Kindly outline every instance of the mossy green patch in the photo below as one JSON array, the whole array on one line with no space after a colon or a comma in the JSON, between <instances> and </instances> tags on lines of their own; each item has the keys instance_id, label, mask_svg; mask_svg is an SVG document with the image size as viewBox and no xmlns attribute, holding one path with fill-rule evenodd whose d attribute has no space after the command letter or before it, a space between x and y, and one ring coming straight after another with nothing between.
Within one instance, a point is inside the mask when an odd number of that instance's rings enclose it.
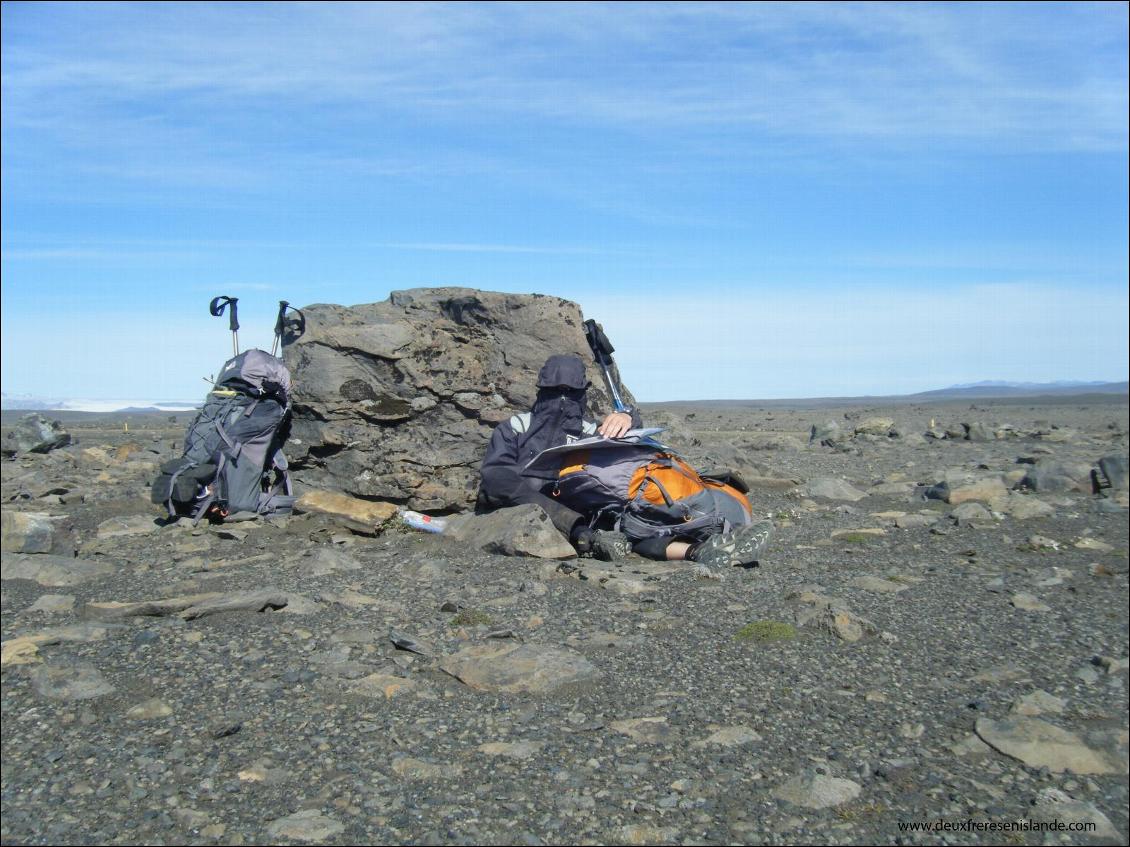
<instances>
[{"instance_id":1,"label":"mossy green patch","mask_svg":"<svg viewBox=\"0 0 1130 847\"><path fill-rule=\"evenodd\" d=\"M759 642L768 642L793 639L797 636L797 629L792 625L784 622L769 620L750 622L735 633L735 640L751 640Z\"/></svg>"},{"instance_id":2,"label":"mossy green patch","mask_svg":"<svg viewBox=\"0 0 1130 847\"><path fill-rule=\"evenodd\" d=\"M852 822L874 817L880 816L886 811L886 807L881 803L877 802L873 802L849 807L836 810L836 814L841 820Z\"/></svg>"},{"instance_id":3,"label":"mossy green patch","mask_svg":"<svg viewBox=\"0 0 1130 847\"><path fill-rule=\"evenodd\" d=\"M875 536L865 533L853 533L855 532L836 536L837 541L854 544L865 543L872 539Z\"/></svg>"},{"instance_id":4,"label":"mossy green patch","mask_svg":"<svg viewBox=\"0 0 1130 847\"><path fill-rule=\"evenodd\" d=\"M466 626L491 625L492 621L491 617L484 612L476 609L464 609L454 616L449 624L453 627Z\"/></svg>"},{"instance_id":5,"label":"mossy green patch","mask_svg":"<svg viewBox=\"0 0 1130 847\"><path fill-rule=\"evenodd\" d=\"M395 534L405 534L418 532L404 523L403 517L400 512L396 512L383 521L376 529L376 535Z\"/></svg>"}]
</instances>

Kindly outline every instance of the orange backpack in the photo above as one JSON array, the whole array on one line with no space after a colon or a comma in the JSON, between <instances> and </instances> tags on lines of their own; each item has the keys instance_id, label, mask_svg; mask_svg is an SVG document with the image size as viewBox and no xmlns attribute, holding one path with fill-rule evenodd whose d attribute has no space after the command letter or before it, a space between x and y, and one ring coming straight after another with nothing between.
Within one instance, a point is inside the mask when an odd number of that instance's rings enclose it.
<instances>
[{"instance_id":1,"label":"orange backpack","mask_svg":"<svg viewBox=\"0 0 1130 847\"><path fill-rule=\"evenodd\" d=\"M603 520L635 541L658 536L698 540L752 522L752 509L738 481L726 474L724 479L737 481L739 486L723 480L722 475L701 475L682 458L654 443L601 439L560 454L560 468L551 491L564 505L590 516L594 524Z\"/></svg>"}]
</instances>

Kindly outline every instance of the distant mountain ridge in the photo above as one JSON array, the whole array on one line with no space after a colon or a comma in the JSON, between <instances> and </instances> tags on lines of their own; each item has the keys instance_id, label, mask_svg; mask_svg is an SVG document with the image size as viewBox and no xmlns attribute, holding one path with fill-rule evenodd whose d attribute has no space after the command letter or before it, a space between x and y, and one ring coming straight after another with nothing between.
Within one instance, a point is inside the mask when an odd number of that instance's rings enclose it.
<instances>
[{"instance_id":1,"label":"distant mountain ridge","mask_svg":"<svg viewBox=\"0 0 1130 847\"><path fill-rule=\"evenodd\" d=\"M1035 382L1010 381L1004 380L984 380L979 382L954 385L942 390L954 390L987 387L1000 387L1030 389L1041 389L1058 388L1093 387L1117 384L1104 381L1059 380L1041 383Z\"/></svg>"},{"instance_id":2,"label":"distant mountain ridge","mask_svg":"<svg viewBox=\"0 0 1130 847\"><path fill-rule=\"evenodd\" d=\"M928 391L907 395L908 398L919 399L974 398L1032 396L1065 396L1091 394L1126 394L1130 389L1130 382L1090 382L1062 380L1053 382L1042 383L998 381L992 380L951 386L947 388Z\"/></svg>"}]
</instances>

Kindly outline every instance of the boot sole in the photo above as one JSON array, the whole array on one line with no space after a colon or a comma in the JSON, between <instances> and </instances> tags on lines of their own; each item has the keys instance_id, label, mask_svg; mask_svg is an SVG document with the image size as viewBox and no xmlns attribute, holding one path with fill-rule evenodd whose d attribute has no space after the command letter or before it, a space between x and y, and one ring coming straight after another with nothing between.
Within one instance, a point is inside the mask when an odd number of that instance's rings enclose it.
<instances>
[{"instance_id":1,"label":"boot sole","mask_svg":"<svg viewBox=\"0 0 1130 847\"><path fill-rule=\"evenodd\" d=\"M603 561L618 561L627 557L631 551L631 544L627 537L620 533L604 531L596 531L592 551L593 558Z\"/></svg>"},{"instance_id":2,"label":"boot sole","mask_svg":"<svg viewBox=\"0 0 1130 847\"><path fill-rule=\"evenodd\" d=\"M741 527L731 533L712 536L698 550L695 557L697 563L709 568L716 569L738 566L749 566L757 563L771 540L773 527L769 521Z\"/></svg>"}]
</instances>

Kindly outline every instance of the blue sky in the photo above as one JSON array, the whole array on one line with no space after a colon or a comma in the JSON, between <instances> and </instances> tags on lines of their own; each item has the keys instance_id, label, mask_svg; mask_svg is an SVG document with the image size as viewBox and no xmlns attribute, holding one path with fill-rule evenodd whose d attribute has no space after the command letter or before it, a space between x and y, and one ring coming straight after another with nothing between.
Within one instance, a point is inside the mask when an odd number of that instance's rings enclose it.
<instances>
[{"instance_id":1,"label":"blue sky","mask_svg":"<svg viewBox=\"0 0 1130 847\"><path fill-rule=\"evenodd\" d=\"M217 293L240 297L243 344L268 347L277 300L352 304L384 300L392 289L444 285L567 296L606 326L627 384L640 399L764 398L904 393L981 380L1125 380L1128 372L1128 16L1126 4L336 4L3 4L2 205L3 391L54 397L193 399L231 349L225 321L207 316L206 303Z\"/></svg>"}]
</instances>

